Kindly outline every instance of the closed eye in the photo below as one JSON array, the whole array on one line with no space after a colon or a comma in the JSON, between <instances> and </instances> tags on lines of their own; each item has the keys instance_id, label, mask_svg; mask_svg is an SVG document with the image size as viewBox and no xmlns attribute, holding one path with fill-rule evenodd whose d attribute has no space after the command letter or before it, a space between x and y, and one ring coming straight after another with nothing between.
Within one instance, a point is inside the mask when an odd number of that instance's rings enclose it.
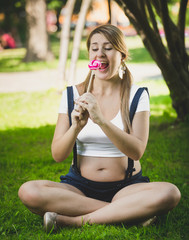
<instances>
[{"instance_id":1,"label":"closed eye","mask_svg":"<svg viewBox=\"0 0 189 240\"><path fill-rule=\"evenodd\" d=\"M114 48L103 48L107 51L109 51L113 49ZM100 49L92 49L92 51L98 51Z\"/></svg>"}]
</instances>

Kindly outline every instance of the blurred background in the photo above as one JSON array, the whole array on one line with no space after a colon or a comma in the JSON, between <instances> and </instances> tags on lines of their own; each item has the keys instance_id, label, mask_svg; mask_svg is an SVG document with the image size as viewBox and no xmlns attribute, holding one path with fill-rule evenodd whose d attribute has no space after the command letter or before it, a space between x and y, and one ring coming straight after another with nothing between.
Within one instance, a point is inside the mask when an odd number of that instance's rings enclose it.
<instances>
[{"instance_id":1,"label":"blurred background","mask_svg":"<svg viewBox=\"0 0 189 240\"><path fill-rule=\"evenodd\" d=\"M45 12L45 13L37 16L38 20L44 21L44 14L45 14L46 25L46 29L49 35L53 35L55 32L57 36L63 26L69 7L71 11L70 25L70 29L72 32L72 36L74 36L74 31L76 27L79 16L81 10L82 0L69 1L63 0L35 0L31 1L27 0L1 0L0 11L0 34L2 38L3 33L10 34L14 40L7 40L7 44L5 41L1 40L1 45L2 49L18 47L16 48L26 47L27 26L27 14L29 14L29 10L26 6L30 4L31 8L40 10L37 12ZM117 3L122 1L104 0L90 0L88 1L83 1L84 5L88 4L85 14L86 14L84 24L84 30L82 33L83 36L87 36L88 34L95 26L106 23L110 23L118 26L124 32L126 36L132 36L136 35L136 30L130 22L121 6ZM170 9L170 13L173 18L175 18L178 16L180 1L169 1L171 4ZM160 32L161 36L164 36L164 31L162 26ZM187 27L189 24L189 17L187 15L186 23ZM184 30L186 31L186 37L189 33L188 27Z\"/></svg>"},{"instance_id":2,"label":"blurred background","mask_svg":"<svg viewBox=\"0 0 189 240\"><path fill-rule=\"evenodd\" d=\"M16 42L16 47L26 47L26 34L27 30L26 13L26 1L4 1L2 0L0 8L0 22L1 34L2 36L2 31L11 34L15 41ZM106 23L110 22L109 8L108 4L108 0L92 0L90 4L89 8L86 15L84 26L83 36L87 36L91 29L100 24ZM66 13L66 1L59 1L57 0L51 1L47 1L43 3L46 4L46 18L47 30L50 35L56 32L60 32L65 19ZM125 33L127 35L135 35L136 32L130 23L123 10L115 1L111 1L111 13L112 23L119 26ZM74 4L73 12L72 12L70 28L73 36L75 28L76 27L81 6L82 0L77 0ZM33 1L33 3L38 4L39 1ZM10 44L10 48L15 46ZM37 16L40 18L41 16Z\"/></svg>"},{"instance_id":3,"label":"blurred background","mask_svg":"<svg viewBox=\"0 0 189 240\"><path fill-rule=\"evenodd\" d=\"M173 105L181 118L185 117L188 113L188 109L181 110L177 109L180 104L178 102L174 92L177 91L176 95L183 98L183 94L187 97L189 90L187 89L184 93L182 84L177 85L178 81L183 81L184 86L188 84L188 60L189 38L189 14L188 14L189 5L187 0L170 0L160 4L160 1L138 1L116 0L24 0L1 0L0 11L0 73L0 92L28 90L26 91L32 91L53 88L63 89L68 85L75 84L84 80L88 72L88 54L86 48L86 38L92 29L101 24L110 23L117 26L123 31L130 54L130 58L128 65L136 82L149 78L163 77L171 93L172 100L177 103ZM185 111L184 115L181 111Z\"/></svg>"}]
</instances>

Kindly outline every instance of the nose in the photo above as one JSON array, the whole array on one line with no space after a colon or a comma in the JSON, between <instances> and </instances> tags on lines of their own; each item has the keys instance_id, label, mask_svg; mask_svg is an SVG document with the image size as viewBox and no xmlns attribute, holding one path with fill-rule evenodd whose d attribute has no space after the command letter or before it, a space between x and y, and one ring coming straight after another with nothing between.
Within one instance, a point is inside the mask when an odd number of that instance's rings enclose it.
<instances>
[{"instance_id":1,"label":"nose","mask_svg":"<svg viewBox=\"0 0 189 240\"><path fill-rule=\"evenodd\" d=\"M97 52L97 57L104 57L105 56L105 52L103 48L99 48Z\"/></svg>"}]
</instances>

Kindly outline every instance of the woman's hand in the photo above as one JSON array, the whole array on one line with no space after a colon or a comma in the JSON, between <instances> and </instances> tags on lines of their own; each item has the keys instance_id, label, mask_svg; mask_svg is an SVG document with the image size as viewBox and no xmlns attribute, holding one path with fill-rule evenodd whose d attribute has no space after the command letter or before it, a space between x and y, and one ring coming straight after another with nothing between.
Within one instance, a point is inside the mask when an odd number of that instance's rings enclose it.
<instances>
[{"instance_id":1,"label":"woman's hand","mask_svg":"<svg viewBox=\"0 0 189 240\"><path fill-rule=\"evenodd\" d=\"M79 105L77 103L73 111L72 112L71 116L72 118L72 126L76 128L79 131L83 130L82 129L87 123L89 115L87 110L84 109Z\"/></svg>"},{"instance_id":2,"label":"woman's hand","mask_svg":"<svg viewBox=\"0 0 189 240\"><path fill-rule=\"evenodd\" d=\"M76 104L78 104L82 109L87 110L88 113L91 120L95 123L99 125L102 123L104 119L98 103L96 99L93 94L89 93L85 93L77 99Z\"/></svg>"}]
</instances>

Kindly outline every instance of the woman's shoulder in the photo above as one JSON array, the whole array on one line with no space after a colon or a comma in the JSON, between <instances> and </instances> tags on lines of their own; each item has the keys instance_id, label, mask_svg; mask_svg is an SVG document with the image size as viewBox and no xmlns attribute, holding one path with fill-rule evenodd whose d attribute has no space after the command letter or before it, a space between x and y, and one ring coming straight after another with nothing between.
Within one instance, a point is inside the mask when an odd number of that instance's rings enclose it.
<instances>
[{"instance_id":1,"label":"woman's shoulder","mask_svg":"<svg viewBox=\"0 0 189 240\"><path fill-rule=\"evenodd\" d=\"M132 100L137 91L137 90L141 87L135 84L133 84L131 85L130 94L130 100Z\"/></svg>"},{"instance_id":2,"label":"woman's shoulder","mask_svg":"<svg viewBox=\"0 0 189 240\"><path fill-rule=\"evenodd\" d=\"M139 88L143 87L144 86L139 86L135 84L133 84L131 85L130 94L130 99L134 99L133 98ZM144 93L146 96L147 91L144 91L143 95Z\"/></svg>"},{"instance_id":3,"label":"woman's shoulder","mask_svg":"<svg viewBox=\"0 0 189 240\"><path fill-rule=\"evenodd\" d=\"M69 86L68 87L72 87L73 91L74 98L80 97L78 96L81 95L82 90L82 86L80 86L80 83L79 85L75 85ZM66 99L67 98L67 86L62 92L62 97L63 95Z\"/></svg>"},{"instance_id":4,"label":"woman's shoulder","mask_svg":"<svg viewBox=\"0 0 189 240\"><path fill-rule=\"evenodd\" d=\"M141 111L150 111L149 98L147 91L143 91L140 97L138 105L136 112ZM131 103L137 91L141 86L139 86L135 84L134 83L131 87L130 94L129 104L131 105Z\"/></svg>"},{"instance_id":5,"label":"woman's shoulder","mask_svg":"<svg viewBox=\"0 0 189 240\"><path fill-rule=\"evenodd\" d=\"M67 113L68 101L67 88L66 88L62 91L62 95L59 109L59 113ZM72 87L73 91L73 96L74 100L78 98L79 97L79 93L80 89L79 90L78 85L74 85L69 87Z\"/></svg>"}]
</instances>

